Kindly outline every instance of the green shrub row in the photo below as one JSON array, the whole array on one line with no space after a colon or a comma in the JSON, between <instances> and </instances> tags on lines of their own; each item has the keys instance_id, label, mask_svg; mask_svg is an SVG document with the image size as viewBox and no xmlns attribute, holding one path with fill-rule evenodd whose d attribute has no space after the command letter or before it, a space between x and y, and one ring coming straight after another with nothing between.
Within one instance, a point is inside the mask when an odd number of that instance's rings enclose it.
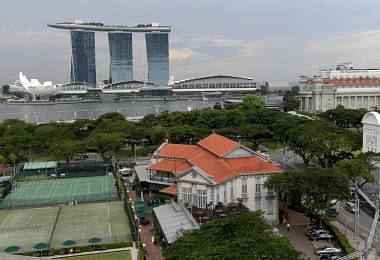
<instances>
[{"instance_id":1,"label":"green shrub row","mask_svg":"<svg viewBox=\"0 0 380 260\"><path fill-rule=\"evenodd\" d=\"M334 234L337 239L338 242L342 248L345 252L347 254L353 253L355 250L351 245L348 240L346 236L342 233L340 232L338 228L331 224L330 223L328 220L324 219L323 220L324 224L326 225L331 232L333 234Z\"/></svg>"},{"instance_id":2,"label":"green shrub row","mask_svg":"<svg viewBox=\"0 0 380 260\"><path fill-rule=\"evenodd\" d=\"M108 249L114 249L126 247L132 247L133 243L134 242L128 241L126 242L117 243L107 244L102 244L96 245L97 247L101 246L105 246L107 250ZM87 246L83 246L69 247L74 249L78 249L82 252L86 252L90 250L93 246L91 245L85 245ZM20 253L19 255L32 256L33 256L33 254L40 252L40 250L36 250L36 251ZM51 252L54 255L58 255L63 248L59 249L51 249L50 253ZM47 250L42 250L45 251Z\"/></svg>"}]
</instances>

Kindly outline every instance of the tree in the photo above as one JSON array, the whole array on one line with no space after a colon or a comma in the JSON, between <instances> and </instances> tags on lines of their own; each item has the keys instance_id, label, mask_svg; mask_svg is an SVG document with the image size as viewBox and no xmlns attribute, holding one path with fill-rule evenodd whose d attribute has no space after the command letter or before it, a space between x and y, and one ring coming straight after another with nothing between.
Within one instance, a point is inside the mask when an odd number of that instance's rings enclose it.
<instances>
[{"instance_id":1,"label":"tree","mask_svg":"<svg viewBox=\"0 0 380 260\"><path fill-rule=\"evenodd\" d=\"M23 121L15 119L6 119L0 126L0 153L4 158L6 162L11 163L17 163L25 159L25 155L28 147L30 147L31 137L34 130L34 126Z\"/></svg>"},{"instance_id":2,"label":"tree","mask_svg":"<svg viewBox=\"0 0 380 260\"><path fill-rule=\"evenodd\" d=\"M284 140L288 140L289 147L297 154L303 159L305 166L309 166L310 161L318 154L323 153L324 149L322 139L320 136L319 128L317 128L313 125L306 123L302 124L299 124L292 127L287 131L285 132L284 136Z\"/></svg>"},{"instance_id":3,"label":"tree","mask_svg":"<svg viewBox=\"0 0 380 260\"><path fill-rule=\"evenodd\" d=\"M334 167L335 170L338 171L348 177L353 183L357 182L359 188L363 187L367 183L371 183L374 181L374 177L372 171L374 168L373 162L374 162L373 158L377 156L377 154L370 152L365 153L361 153L356 157L352 159L347 160L343 160L337 163Z\"/></svg>"},{"instance_id":4,"label":"tree","mask_svg":"<svg viewBox=\"0 0 380 260\"><path fill-rule=\"evenodd\" d=\"M249 110L256 109L265 108L265 103L262 99L255 95L250 94L243 96L242 106L244 109Z\"/></svg>"},{"instance_id":5,"label":"tree","mask_svg":"<svg viewBox=\"0 0 380 260\"><path fill-rule=\"evenodd\" d=\"M349 179L340 172L329 169L307 168L300 171L292 171L281 174L271 175L265 183L265 187L289 195L297 205L303 208L305 212L311 219L317 217L320 213L322 211L332 206L331 201L347 199L350 197L350 186Z\"/></svg>"},{"instance_id":6,"label":"tree","mask_svg":"<svg viewBox=\"0 0 380 260\"><path fill-rule=\"evenodd\" d=\"M101 157L105 160L110 160L112 157L114 152L118 151L123 145L125 143L125 139L118 135L119 134L114 134L98 132L94 132L90 134L90 136L85 139L85 143L86 143L88 147L94 148L100 153Z\"/></svg>"},{"instance_id":7,"label":"tree","mask_svg":"<svg viewBox=\"0 0 380 260\"><path fill-rule=\"evenodd\" d=\"M353 152L360 149L361 144L359 135L350 131L338 127L330 123L323 121L307 121L302 124L298 124L292 127L285 133L289 146L303 159L306 166L308 166L311 159L314 157L318 159L318 163L323 167L331 167L339 161L353 157Z\"/></svg>"},{"instance_id":8,"label":"tree","mask_svg":"<svg viewBox=\"0 0 380 260\"><path fill-rule=\"evenodd\" d=\"M50 150L57 159L63 159L65 160L67 164L77 155L85 151L85 150L81 142L80 141L66 140L61 140L58 142L53 144L50 148Z\"/></svg>"},{"instance_id":9,"label":"tree","mask_svg":"<svg viewBox=\"0 0 380 260\"><path fill-rule=\"evenodd\" d=\"M261 212L250 212L246 210L233 213L225 218L202 225L199 230L195 230L187 232L168 247L163 253L166 260L178 259L301 259L301 253L295 250L290 244L289 239L283 236L274 235L268 223L263 219Z\"/></svg>"},{"instance_id":10,"label":"tree","mask_svg":"<svg viewBox=\"0 0 380 260\"><path fill-rule=\"evenodd\" d=\"M356 127L359 132L359 129L362 125L361 121L364 115L364 114L368 112L366 109L347 109L342 106L343 105L339 105L334 109L333 109L326 111L327 112L321 114L321 117L332 121L338 126L344 128Z\"/></svg>"},{"instance_id":11,"label":"tree","mask_svg":"<svg viewBox=\"0 0 380 260\"><path fill-rule=\"evenodd\" d=\"M154 126L149 129L149 135L151 143L151 144L155 145L160 144L168 137L168 130L164 127L160 125L155 125L157 126Z\"/></svg>"},{"instance_id":12,"label":"tree","mask_svg":"<svg viewBox=\"0 0 380 260\"><path fill-rule=\"evenodd\" d=\"M290 111L298 110L300 102L297 98L297 93L290 91L286 91L284 96L283 99L282 105L283 109L285 112Z\"/></svg>"},{"instance_id":13,"label":"tree","mask_svg":"<svg viewBox=\"0 0 380 260\"><path fill-rule=\"evenodd\" d=\"M243 125L240 129L245 138L253 142L256 146L259 144L259 140L263 138L271 136L271 134L269 130L265 125L261 124L254 124L250 125L246 124L248 125Z\"/></svg>"},{"instance_id":14,"label":"tree","mask_svg":"<svg viewBox=\"0 0 380 260\"><path fill-rule=\"evenodd\" d=\"M219 110L223 109L223 105L219 102L216 102L213 107L215 109Z\"/></svg>"}]
</instances>

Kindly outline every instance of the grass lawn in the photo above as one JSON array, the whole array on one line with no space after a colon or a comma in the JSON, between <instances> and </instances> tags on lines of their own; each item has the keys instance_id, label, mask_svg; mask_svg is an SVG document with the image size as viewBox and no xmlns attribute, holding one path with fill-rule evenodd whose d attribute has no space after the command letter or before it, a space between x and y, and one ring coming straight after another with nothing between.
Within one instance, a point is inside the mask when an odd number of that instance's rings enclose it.
<instances>
[{"instance_id":1,"label":"grass lawn","mask_svg":"<svg viewBox=\"0 0 380 260\"><path fill-rule=\"evenodd\" d=\"M123 251L121 252L106 253L100 254L89 255L79 256L70 257L60 258L60 259L79 260L123 260L131 260L131 258L130 251Z\"/></svg>"}]
</instances>

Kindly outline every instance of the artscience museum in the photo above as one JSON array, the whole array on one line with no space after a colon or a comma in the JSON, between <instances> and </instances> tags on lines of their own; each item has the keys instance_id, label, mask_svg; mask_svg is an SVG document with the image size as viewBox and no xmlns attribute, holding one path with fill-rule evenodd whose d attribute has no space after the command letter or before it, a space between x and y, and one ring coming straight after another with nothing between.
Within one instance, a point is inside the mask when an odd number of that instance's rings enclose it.
<instances>
[{"instance_id":1,"label":"artscience museum","mask_svg":"<svg viewBox=\"0 0 380 260\"><path fill-rule=\"evenodd\" d=\"M9 92L13 94L27 96L33 100L50 100L53 96L64 95L75 95L88 93L87 92L88 85L78 84L54 84L50 81L46 81L42 83L37 79L29 79L20 71L18 79L13 85L9 85Z\"/></svg>"}]
</instances>

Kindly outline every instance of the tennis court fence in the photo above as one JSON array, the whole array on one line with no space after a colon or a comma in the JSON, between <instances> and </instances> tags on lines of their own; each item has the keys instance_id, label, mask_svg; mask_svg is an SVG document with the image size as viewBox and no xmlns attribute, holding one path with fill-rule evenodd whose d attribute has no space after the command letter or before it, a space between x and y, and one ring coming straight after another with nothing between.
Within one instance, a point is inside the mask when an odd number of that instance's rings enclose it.
<instances>
[{"instance_id":1,"label":"tennis court fence","mask_svg":"<svg viewBox=\"0 0 380 260\"><path fill-rule=\"evenodd\" d=\"M87 161L83 162L75 162L65 163L59 162L56 168L53 168L48 170L44 169L35 171L20 171L17 175L17 181L29 181L42 180L55 179L74 178L83 177L100 176L107 175L109 171L112 171L112 163L105 161Z\"/></svg>"},{"instance_id":2,"label":"tennis court fence","mask_svg":"<svg viewBox=\"0 0 380 260\"><path fill-rule=\"evenodd\" d=\"M74 195L66 196L68 195L61 196L57 196L49 198L44 197L38 198L39 197L31 198L14 198L10 197L2 200L0 204L0 209L4 209L21 207L42 206L60 204L64 204L72 202L72 203L77 202L92 202L112 200L119 200L117 189L113 191L98 193L82 194Z\"/></svg>"},{"instance_id":3,"label":"tennis court fence","mask_svg":"<svg viewBox=\"0 0 380 260\"><path fill-rule=\"evenodd\" d=\"M36 241L32 243L30 242L24 242L20 241L20 243L14 245L20 248L16 253L27 252L41 251L35 248L38 243L43 243L49 246L40 250L44 250L42 251L49 250L60 249L87 246L98 246L103 245L120 243L124 243L132 241L132 235L130 234L117 235L107 236L96 236L99 242L95 243L91 243L90 239L95 238L90 236L89 236L84 239L77 239L68 237L64 240L60 240L54 239L54 233L53 237L50 241L47 239L36 239ZM68 240L74 241L75 243L69 246L66 246L65 243ZM0 247L0 251L2 252L8 247Z\"/></svg>"}]
</instances>

